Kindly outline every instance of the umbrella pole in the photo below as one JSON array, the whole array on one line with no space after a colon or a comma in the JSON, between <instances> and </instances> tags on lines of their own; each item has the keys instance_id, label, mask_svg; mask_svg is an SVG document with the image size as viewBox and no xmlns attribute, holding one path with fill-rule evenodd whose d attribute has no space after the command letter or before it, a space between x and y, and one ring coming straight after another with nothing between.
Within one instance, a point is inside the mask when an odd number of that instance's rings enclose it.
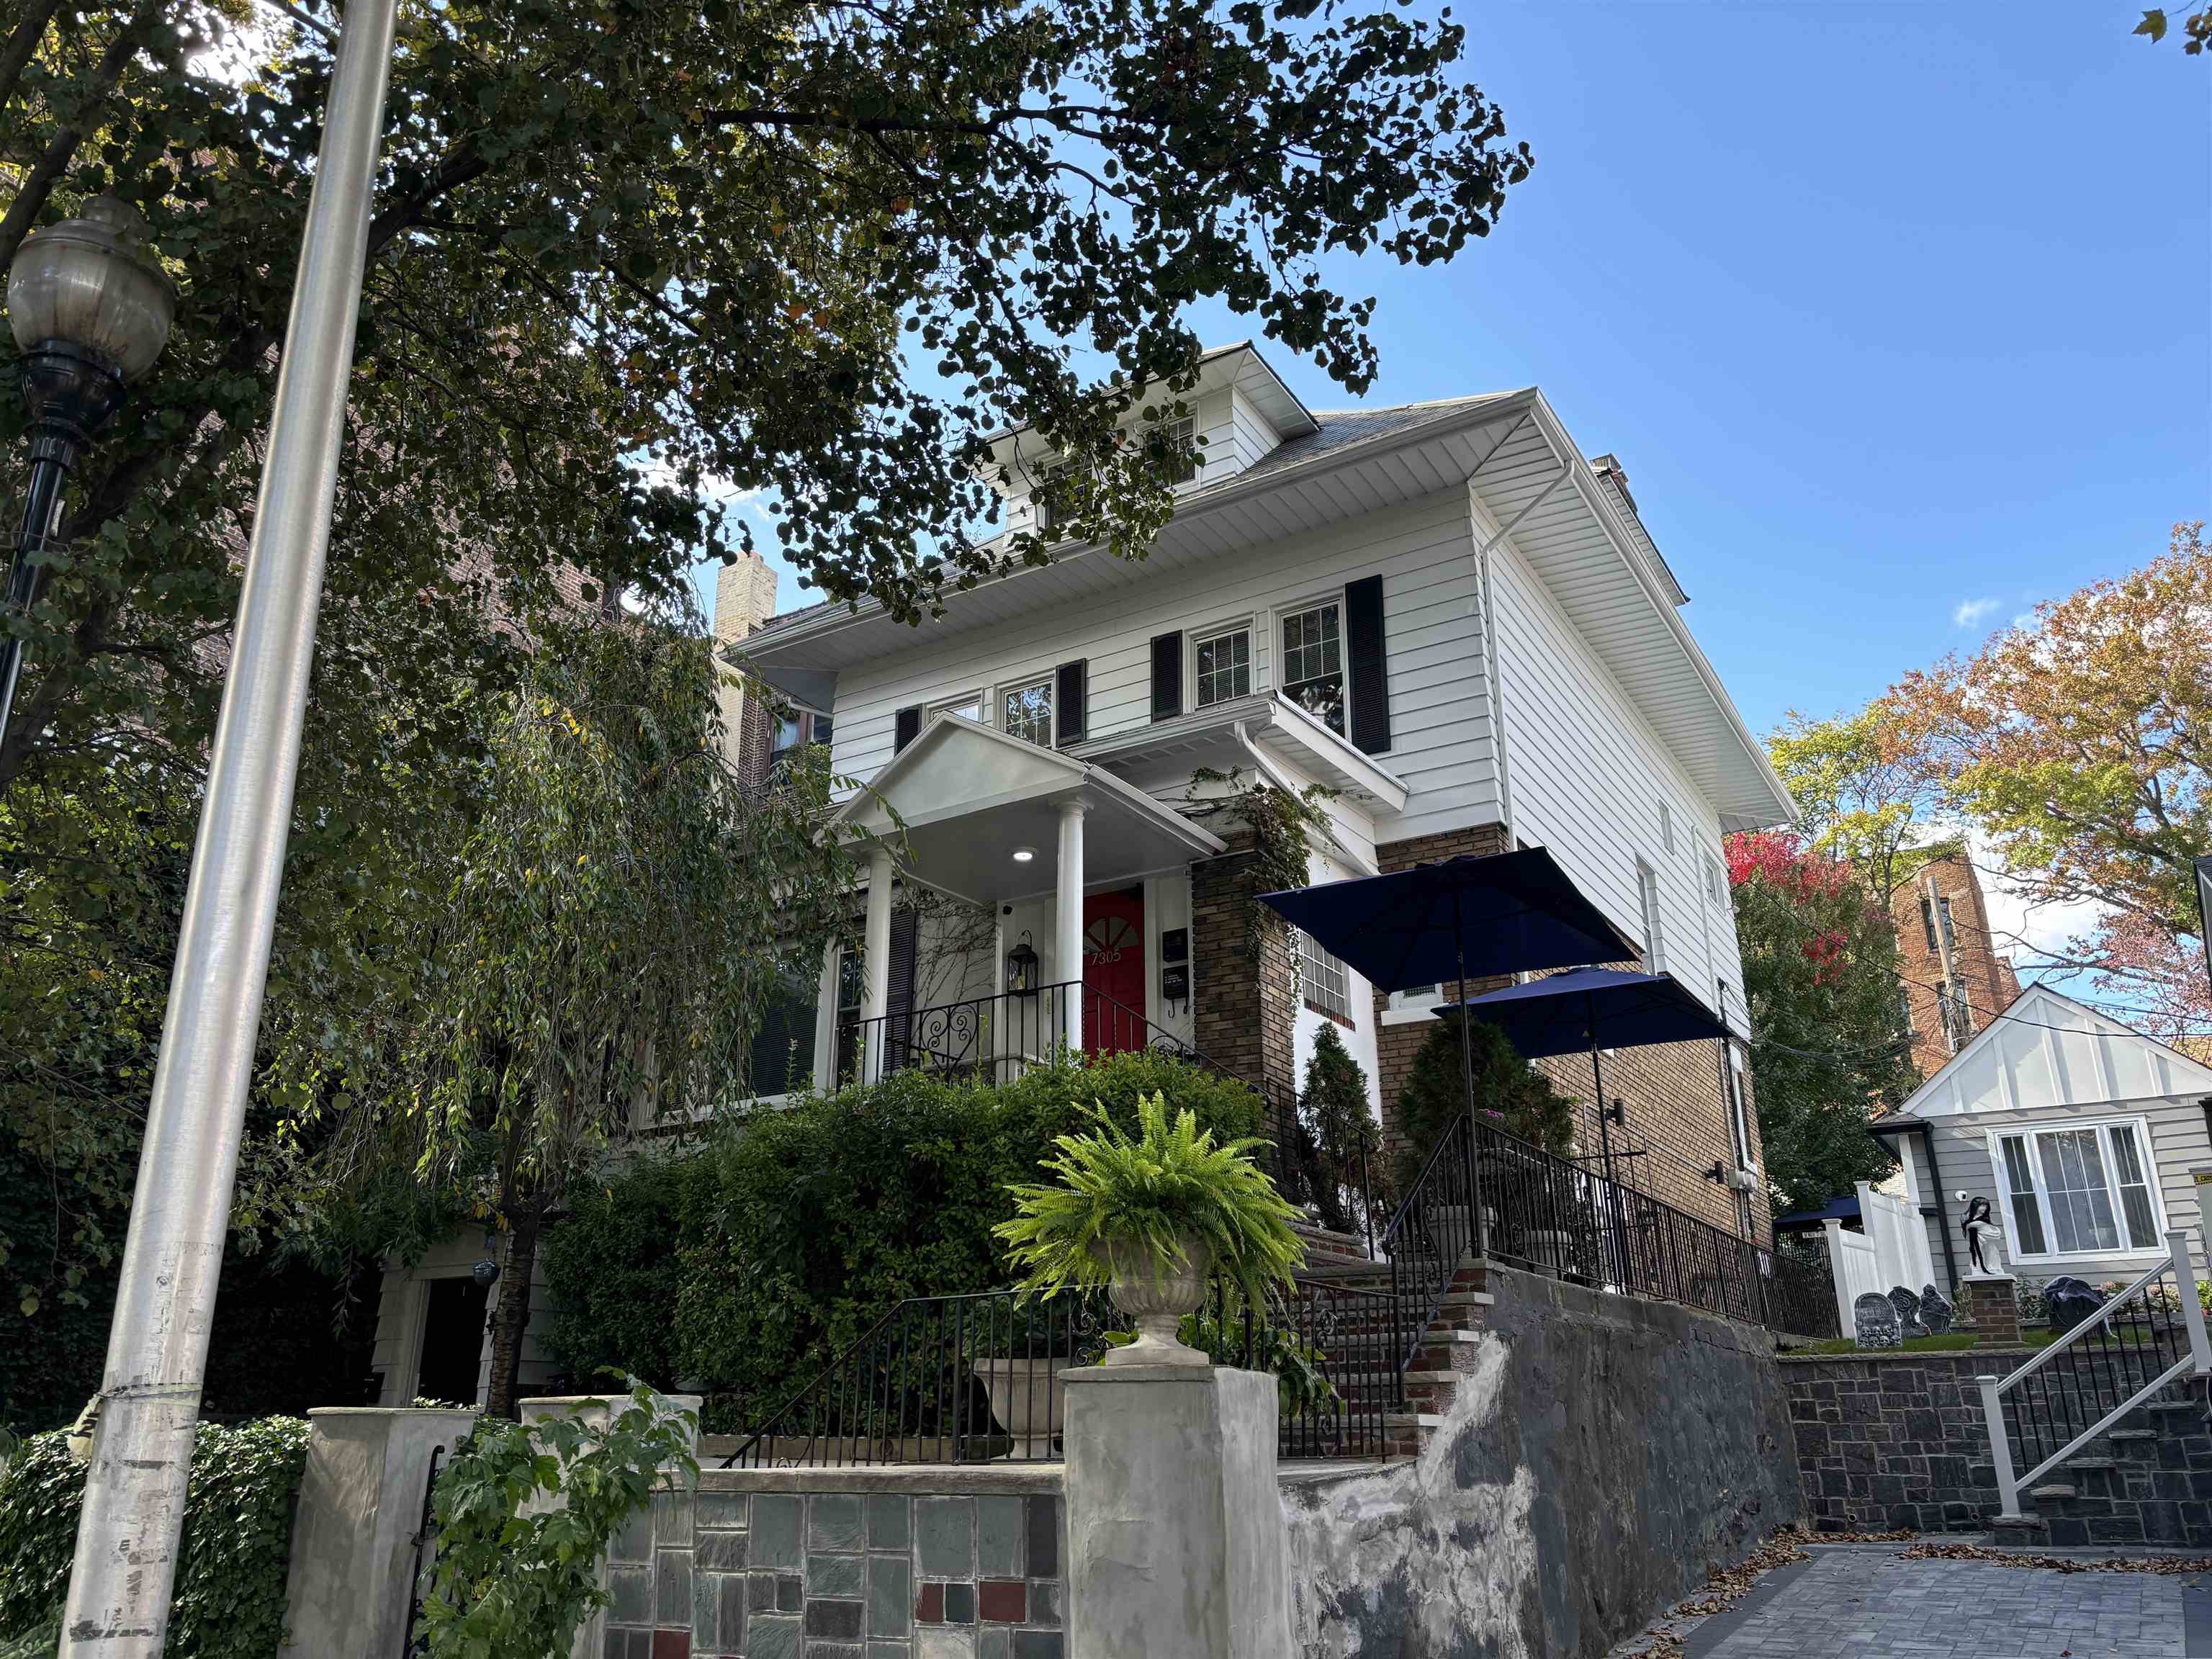
<instances>
[{"instance_id":1,"label":"umbrella pole","mask_svg":"<svg viewBox=\"0 0 2212 1659\"><path fill-rule=\"evenodd\" d=\"M1468 1010L1462 896L1455 886L1453 896L1458 1005L1461 1026L1462 1067L1466 1113L1467 1180L1473 1216L1473 1235L1475 1258L1486 1260L1486 1224L1482 1200L1479 1161L1476 1156L1474 1103L1471 1043L1471 1015Z\"/></svg>"}]
</instances>

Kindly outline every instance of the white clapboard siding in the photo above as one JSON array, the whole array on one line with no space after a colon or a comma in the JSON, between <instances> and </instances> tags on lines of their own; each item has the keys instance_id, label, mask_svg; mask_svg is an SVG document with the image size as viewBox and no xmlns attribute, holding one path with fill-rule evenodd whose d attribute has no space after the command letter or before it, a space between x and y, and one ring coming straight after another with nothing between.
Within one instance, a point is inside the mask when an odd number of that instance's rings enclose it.
<instances>
[{"instance_id":1,"label":"white clapboard siding","mask_svg":"<svg viewBox=\"0 0 2212 1659\"><path fill-rule=\"evenodd\" d=\"M1741 1027L1743 980L1731 908L1709 903L1703 888L1702 854L1719 852L1720 830L1716 812L1508 538L1492 551L1492 573L1512 833L1519 842L1543 845L1627 936L1642 943L1644 928L1635 863L1639 856L1654 869L1659 889L1666 967L1710 1006L1716 1003L1716 980L1727 983L1730 1019ZM1664 851L1658 809L1662 799L1670 805L1675 824L1674 851Z\"/></svg>"},{"instance_id":2,"label":"white clapboard siding","mask_svg":"<svg viewBox=\"0 0 2212 1659\"><path fill-rule=\"evenodd\" d=\"M1411 793L1404 815L1376 826L1379 839L1395 840L1496 818L1498 801L1478 617L1473 601L1472 532L1464 490L1455 489L1176 574L1127 586L992 629L933 640L925 623L912 649L845 671L839 680L833 764L839 773L866 779L892 758L896 711L978 690L988 692L1042 675L1071 659L1088 660L1088 735L1098 739L1151 724L1150 639L1171 629L1189 634L1239 618L1255 620L1255 691L1273 688L1275 640L1269 611L1376 573L1382 576L1393 747L1376 760L1406 781Z\"/></svg>"}]
</instances>

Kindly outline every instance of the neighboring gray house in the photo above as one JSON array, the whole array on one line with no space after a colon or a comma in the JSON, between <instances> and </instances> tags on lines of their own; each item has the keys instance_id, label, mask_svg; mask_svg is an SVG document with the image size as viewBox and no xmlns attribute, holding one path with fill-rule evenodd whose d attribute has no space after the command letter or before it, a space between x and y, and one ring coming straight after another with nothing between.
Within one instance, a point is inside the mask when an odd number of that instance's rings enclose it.
<instances>
[{"instance_id":1,"label":"neighboring gray house","mask_svg":"<svg viewBox=\"0 0 2212 1659\"><path fill-rule=\"evenodd\" d=\"M2190 1170L2212 1164L2212 1069L2048 987L2030 986L1899 1109L1869 1126L1901 1158L1907 1195L1927 1219L1936 1259L1964 1272L1963 1194L1990 1199L2003 1231L2006 1263L2024 1281L2069 1274L2095 1282L2136 1276L2163 1254L2165 1228L2200 1226ZM2196 1260L2206 1262L2201 1236Z\"/></svg>"}]
</instances>

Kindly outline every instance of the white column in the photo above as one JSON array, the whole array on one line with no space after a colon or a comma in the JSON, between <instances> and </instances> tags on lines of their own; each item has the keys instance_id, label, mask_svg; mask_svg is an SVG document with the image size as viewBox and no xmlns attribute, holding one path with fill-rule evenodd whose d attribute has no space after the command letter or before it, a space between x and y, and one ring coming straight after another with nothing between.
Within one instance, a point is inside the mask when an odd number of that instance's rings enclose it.
<instances>
[{"instance_id":1,"label":"white column","mask_svg":"<svg viewBox=\"0 0 2212 1659\"><path fill-rule=\"evenodd\" d=\"M1085 875L1084 833L1085 802L1072 799L1060 804L1054 971L1057 980L1071 984L1064 994L1063 1014L1066 1042L1071 1050L1079 1052L1083 1046L1083 922Z\"/></svg>"},{"instance_id":2,"label":"white column","mask_svg":"<svg viewBox=\"0 0 2212 1659\"><path fill-rule=\"evenodd\" d=\"M837 1023L839 1012L840 945L834 940L825 946L823 967L818 979L817 1025L813 1066L815 1086L819 1092L832 1092L837 1086Z\"/></svg>"},{"instance_id":3,"label":"white column","mask_svg":"<svg viewBox=\"0 0 2212 1659\"><path fill-rule=\"evenodd\" d=\"M1009 1032L1016 1019L1009 1004L997 1000L1006 993L1006 957L1007 948L1004 905L994 902L992 906L991 958L986 1008L989 1011L990 1028L983 1054L991 1062L989 1080L996 1084L1011 1080L1000 1062L1006 1054Z\"/></svg>"},{"instance_id":4,"label":"white column","mask_svg":"<svg viewBox=\"0 0 2212 1659\"><path fill-rule=\"evenodd\" d=\"M880 1079L884 1030L878 1023L887 1012L893 872L893 860L889 848L878 846L870 852L864 941L861 1069L864 1080L872 1083Z\"/></svg>"}]
</instances>

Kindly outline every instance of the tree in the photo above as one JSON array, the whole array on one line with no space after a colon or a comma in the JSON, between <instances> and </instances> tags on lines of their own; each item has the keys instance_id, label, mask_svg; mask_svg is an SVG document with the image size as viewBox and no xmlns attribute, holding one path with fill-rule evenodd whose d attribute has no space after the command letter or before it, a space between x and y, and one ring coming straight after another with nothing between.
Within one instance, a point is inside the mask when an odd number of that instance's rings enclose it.
<instances>
[{"instance_id":1,"label":"tree","mask_svg":"<svg viewBox=\"0 0 2212 1659\"><path fill-rule=\"evenodd\" d=\"M335 542L333 603L386 593L447 609L441 580L457 544L476 547L503 582L535 582L566 562L614 584L672 592L697 549L750 546L752 529L714 506L730 492L772 489L782 551L833 599L872 594L903 617L1070 538L1140 556L1194 457L1172 434L1173 395L1128 416L1148 384L1188 389L1200 351L1182 311L1214 295L1357 392L1375 377L1370 307L1323 280L1326 257L1342 251L1432 264L1487 232L1530 159L1460 71L1462 27L1246 0L1215 10L1158 0L934 0L684 9L643 0L409 0L402 6L353 382L355 511ZM41 0L9 39L34 43L8 79L0 160L20 186L0 234L0 264L30 227L108 189L143 210L182 291L170 349L87 463L64 528L74 546L28 628L33 675L0 775L135 721L190 753L220 669L188 647L223 635L236 591L234 529L250 515L255 454L272 390L339 15L333 6L255 12L271 38L240 37L231 0ZM1033 424L1078 466L1054 527L985 544L997 497L976 469L996 431ZM247 72L227 80L209 67L225 51ZM21 413L9 404L0 441L19 444Z\"/></svg>"},{"instance_id":2,"label":"tree","mask_svg":"<svg viewBox=\"0 0 2212 1659\"><path fill-rule=\"evenodd\" d=\"M2201 55L2212 42L2212 7L2188 15L2184 20L2183 51L2189 55ZM2148 37L2154 43L2162 41L2170 27L2166 11L2163 9L2146 9L2133 33Z\"/></svg>"},{"instance_id":3,"label":"tree","mask_svg":"<svg viewBox=\"0 0 2212 1659\"><path fill-rule=\"evenodd\" d=\"M1310 1187L1324 1227L1349 1232L1356 1223L1346 1194L1358 1193L1362 1206L1370 1201L1369 1180L1379 1152L1379 1134L1369 1109L1367 1078L1332 1024L1324 1023L1316 1034L1299 1101L1299 1128L1305 1141Z\"/></svg>"},{"instance_id":4,"label":"tree","mask_svg":"<svg viewBox=\"0 0 2212 1659\"><path fill-rule=\"evenodd\" d=\"M1134 388L1162 376L1187 387L1199 344L1181 319L1190 301L1215 295L1356 392L1376 374L1369 309L1322 270L1340 252L1431 263L1487 232L1530 161L1463 74L1461 27L1241 0L1216 13L1150 0L672 8L647 0L404 0L383 139L332 539L260 1051L356 1047L334 1011L404 1031L416 1018L386 977L434 904L450 828L475 816L483 708L500 705L522 673L519 618L562 600L672 602L702 551L732 556L753 532L720 503L767 489L784 550L832 599L873 594L914 618L951 588L1079 540L1139 556L1192 459L1169 439L1179 392L1133 410ZM9 936L0 1060L0 1125L58 1178L60 1221L9 1259L49 1297L106 1249L131 1184L191 830L219 700L340 12L329 0L256 8L246 0L24 0L0 36L0 266L29 232L111 191L141 210L180 295L168 349L77 467L40 605L6 624L27 640L27 678L0 761L0 923ZM974 470L996 428L1030 422L1079 466L1052 530L988 542L998 497ZM246 1167L295 1157L264 1094L249 1129ZM274 1185L240 1220L296 1231L309 1218ZM0 398L0 452L22 453L21 400Z\"/></svg>"},{"instance_id":5,"label":"tree","mask_svg":"<svg viewBox=\"0 0 2212 1659\"><path fill-rule=\"evenodd\" d=\"M1546 1150L1565 1154L1574 1139L1574 1101L1559 1092L1544 1073L1532 1067L1496 1026L1470 1021L1474 1103L1486 1121ZM1435 1021L1415 1054L1398 1100L1398 1126L1407 1144L1397 1176L1401 1190L1409 1187L1434 1147L1468 1108L1459 1019L1446 1018Z\"/></svg>"},{"instance_id":6,"label":"tree","mask_svg":"<svg viewBox=\"0 0 2212 1659\"><path fill-rule=\"evenodd\" d=\"M760 801L750 799L724 756L712 647L692 629L644 619L609 626L545 622L525 682L489 718L481 815L457 837L440 905L421 921L393 988L391 1020L360 1023L363 1048L338 1066L311 1047L286 1080L304 1115L351 1115L326 1176L338 1189L386 1167L382 1148L397 1142L427 1192L468 1205L508 1238L494 1318L490 1413L511 1416L538 1242L546 1224L617 1138L637 1128L679 1129L713 1113L742 1081L757 1016L794 959L818 963L823 943L840 926L855 872L842 841L821 835L830 779L805 757Z\"/></svg>"},{"instance_id":7,"label":"tree","mask_svg":"<svg viewBox=\"0 0 2212 1659\"><path fill-rule=\"evenodd\" d=\"M1817 721L1793 710L1766 741L1770 757L1800 810L1800 823L1809 850L1850 863L1885 907L1926 857L1924 845L1936 832L1942 802L1941 781L1923 750L1912 740L1887 698L1877 698L1859 712Z\"/></svg>"},{"instance_id":8,"label":"tree","mask_svg":"<svg viewBox=\"0 0 2212 1659\"><path fill-rule=\"evenodd\" d=\"M2057 963L2094 972L2106 989L2164 1024L2161 1035L2212 1032L2212 1005L2192 939L2199 931L2191 861L2212 850L2212 555L2198 523L2176 525L2167 553L2140 569L2038 606L2031 622L2000 631L1980 651L1907 676L1887 699L1902 735L1942 778L1949 803L1990 838L2013 886L2033 903L2094 903L2101 918Z\"/></svg>"},{"instance_id":9,"label":"tree","mask_svg":"<svg viewBox=\"0 0 2212 1659\"><path fill-rule=\"evenodd\" d=\"M1884 1179L1893 1160L1866 1130L1871 1112L1899 1104L1917 1084L1900 1019L1899 950L1887 907L1878 902L1854 866L1786 833L1765 832L1729 836L1726 852L1753 1041L1750 1057L1767 1179L1789 1209L1816 1208L1862 1180Z\"/></svg>"}]
</instances>

